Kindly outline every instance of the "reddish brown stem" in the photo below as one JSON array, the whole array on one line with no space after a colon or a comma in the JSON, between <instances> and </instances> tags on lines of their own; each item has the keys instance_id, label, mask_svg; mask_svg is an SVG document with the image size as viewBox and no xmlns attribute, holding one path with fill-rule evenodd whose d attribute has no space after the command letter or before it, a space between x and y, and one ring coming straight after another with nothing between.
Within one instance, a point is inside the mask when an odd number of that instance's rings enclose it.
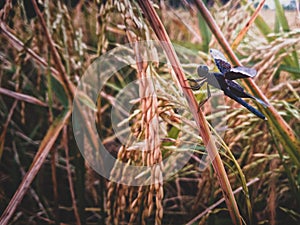
<instances>
[{"instance_id":1,"label":"reddish brown stem","mask_svg":"<svg viewBox=\"0 0 300 225\"><path fill-rule=\"evenodd\" d=\"M154 9L149 0L138 0L138 3L142 10L146 18L149 22L151 26L158 38L161 42L163 49L164 49L178 80L182 88L182 90L188 102L190 109L197 124L199 131L209 155L212 162L213 167L216 172L225 200L229 210L230 215L234 224L242 224L240 215L232 190L223 164L212 137L211 136L210 131L204 116L201 110L198 111L198 104L191 89L189 88L183 88L185 87L189 87L189 85L183 71L177 56L175 52L165 29L160 19Z\"/></svg>"}]
</instances>

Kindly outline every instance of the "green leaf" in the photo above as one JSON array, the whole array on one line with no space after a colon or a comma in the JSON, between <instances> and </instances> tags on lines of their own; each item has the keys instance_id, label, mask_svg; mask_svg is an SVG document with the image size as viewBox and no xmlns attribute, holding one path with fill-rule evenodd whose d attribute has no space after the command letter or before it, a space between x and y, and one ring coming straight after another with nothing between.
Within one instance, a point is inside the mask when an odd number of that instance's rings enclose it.
<instances>
[{"instance_id":1,"label":"green leaf","mask_svg":"<svg viewBox=\"0 0 300 225\"><path fill-rule=\"evenodd\" d=\"M52 90L53 92L59 100L64 107L67 108L69 107L68 97L66 92L65 91L63 87L56 79L51 76L51 80Z\"/></svg>"},{"instance_id":2,"label":"green leaf","mask_svg":"<svg viewBox=\"0 0 300 225\"><path fill-rule=\"evenodd\" d=\"M290 30L289 27L286 17L285 18L284 10L280 2L278 1L280 0L274 0L275 4L276 13L276 17L278 20L284 32L288 32Z\"/></svg>"},{"instance_id":3,"label":"green leaf","mask_svg":"<svg viewBox=\"0 0 300 225\"><path fill-rule=\"evenodd\" d=\"M84 104L91 109L96 112L97 111L97 107L94 101L86 95L84 93L80 93L79 91L78 96L79 96L78 99Z\"/></svg>"},{"instance_id":4,"label":"green leaf","mask_svg":"<svg viewBox=\"0 0 300 225\"><path fill-rule=\"evenodd\" d=\"M200 13L198 13L198 19L200 31L202 39L202 50L207 53L209 49L209 44L211 40L212 34L210 30L205 21Z\"/></svg>"}]
</instances>

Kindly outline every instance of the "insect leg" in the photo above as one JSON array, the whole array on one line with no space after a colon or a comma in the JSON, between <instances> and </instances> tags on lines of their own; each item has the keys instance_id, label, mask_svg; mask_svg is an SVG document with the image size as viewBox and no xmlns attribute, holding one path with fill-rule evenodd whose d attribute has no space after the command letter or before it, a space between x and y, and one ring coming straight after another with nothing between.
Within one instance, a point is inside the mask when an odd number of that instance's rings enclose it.
<instances>
[{"instance_id":1,"label":"insect leg","mask_svg":"<svg viewBox=\"0 0 300 225\"><path fill-rule=\"evenodd\" d=\"M201 79L202 78L198 79L189 78L186 80L197 83L203 81L203 78Z\"/></svg>"},{"instance_id":2,"label":"insect leg","mask_svg":"<svg viewBox=\"0 0 300 225\"><path fill-rule=\"evenodd\" d=\"M200 102L199 101L198 109L198 113L200 109L205 103L206 103L211 96L211 94L210 89L208 84L207 87L207 95L206 99L205 99Z\"/></svg>"},{"instance_id":3,"label":"insect leg","mask_svg":"<svg viewBox=\"0 0 300 225\"><path fill-rule=\"evenodd\" d=\"M200 79L195 79L189 78L186 80L196 83L196 85L188 87L184 87L187 88L191 89L195 91L195 90L199 90L203 85L205 81L206 80ZM199 84L197 83L200 82Z\"/></svg>"}]
</instances>

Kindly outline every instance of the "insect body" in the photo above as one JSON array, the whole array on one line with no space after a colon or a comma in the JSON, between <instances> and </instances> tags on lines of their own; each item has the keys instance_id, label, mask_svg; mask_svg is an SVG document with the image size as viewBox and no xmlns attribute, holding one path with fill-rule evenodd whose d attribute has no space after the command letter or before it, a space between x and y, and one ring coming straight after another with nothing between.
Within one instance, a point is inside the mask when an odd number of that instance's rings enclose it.
<instances>
[{"instance_id":1,"label":"insect body","mask_svg":"<svg viewBox=\"0 0 300 225\"><path fill-rule=\"evenodd\" d=\"M238 83L233 80L243 78L253 78L256 74L256 70L251 68L243 67L232 67L223 54L217 50L211 48L210 52L220 72L219 73L213 72L209 72L207 65L201 65L197 68L197 72L200 78L201 79L187 79L189 80L197 84L197 85L190 87L194 90L199 90L206 81L209 84L207 88L208 97L204 101L199 104L199 108L208 100L211 95L209 89L209 85L214 86L214 87L223 91L225 95L231 98L246 108L261 119L266 119L266 117L259 111L247 103L241 98L250 98L260 103L265 107L267 107L267 103L266 103L260 99L253 96L246 92Z\"/></svg>"}]
</instances>

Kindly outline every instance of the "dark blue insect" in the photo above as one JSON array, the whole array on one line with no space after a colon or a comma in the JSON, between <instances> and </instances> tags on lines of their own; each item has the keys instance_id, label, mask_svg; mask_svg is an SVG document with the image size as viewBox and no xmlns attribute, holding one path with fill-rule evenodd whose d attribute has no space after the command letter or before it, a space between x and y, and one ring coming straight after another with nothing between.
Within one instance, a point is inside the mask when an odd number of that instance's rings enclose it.
<instances>
[{"instance_id":1,"label":"dark blue insect","mask_svg":"<svg viewBox=\"0 0 300 225\"><path fill-rule=\"evenodd\" d=\"M223 91L225 95L231 98L237 102L242 105L254 114L260 118L265 120L266 118L262 113L247 103L241 98L249 98L253 99L258 102L266 108L268 104L260 99L255 97L244 91L244 90L238 83L232 80L243 78L253 78L256 74L256 70L251 68L243 67L232 67L223 54L217 50L211 48L210 52L220 72L221 73L209 72L207 65L201 65L197 68L197 72L200 78L201 79L188 79L188 80L197 84L190 87L194 90L199 90L206 81L210 85ZM207 90L208 95L206 99L199 104L199 108L209 99L211 95L210 90L208 85Z\"/></svg>"}]
</instances>

